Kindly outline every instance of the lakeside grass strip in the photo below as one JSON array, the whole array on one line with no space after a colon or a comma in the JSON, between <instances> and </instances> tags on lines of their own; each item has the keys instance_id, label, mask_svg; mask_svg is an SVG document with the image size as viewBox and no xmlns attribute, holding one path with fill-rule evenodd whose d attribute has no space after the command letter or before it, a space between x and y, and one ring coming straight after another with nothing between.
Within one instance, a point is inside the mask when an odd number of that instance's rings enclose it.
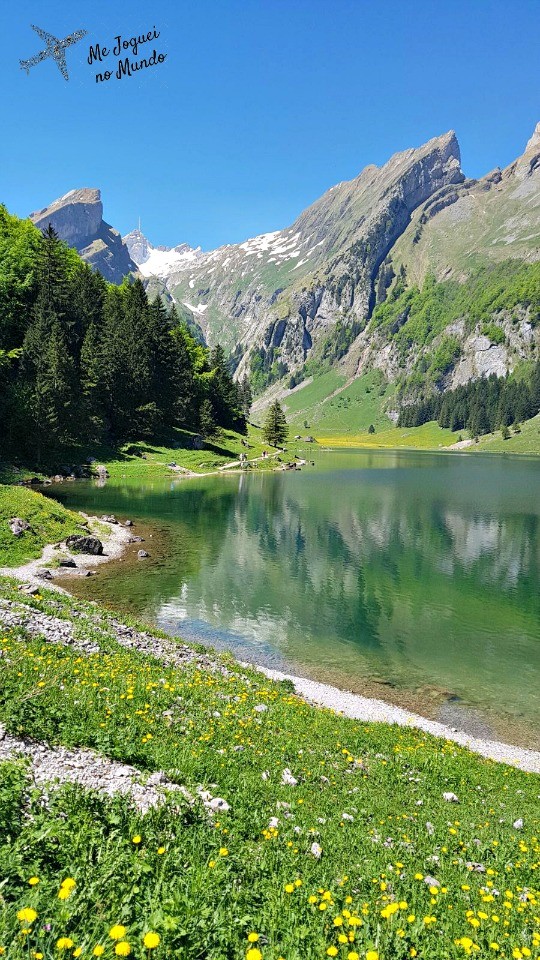
<instances>
[{"instance_id":1,"label":"lakeside grass strip","mask_svg":"<svg viewBox=\"0 0 540 960\"><path fill-rule=\"evenodd\" d=\"M101 649L88 655L14 630L3 633L0 718L10 733L72 748L87 747L150 774L158 770L195 793L199 785L227 798L231 809L211 822L190 809L180 816L167 804L143 817L124 799L107 800L76 787L64 787L44 798L29 791L24 761L0 766L0 867L3 875L0 944L14 960L40 953L47 958L64 954L57 942L70 939L67 955L92 955L95 946L104 946L104 956L115 957L115 943L127 942L133 956L145 957L144 932L157 931L161 939L155 956L245 958L255 949L267 960L378 955L383 960L408 957L535 956L539 953L539 778L477 757L451 743L414 730L354 721L310 706L292 694L288 685L274 683L226 658L227 671L206 670L193 663L182 669L165 666L148 655L120 648L95 606L46 591L24 601L77 623L77 633ZM108 931L117 923L126 926L124 941L113 941ZM17 912L26 908L37 912L32 922L17 920ZM67 877L76 882L66 899L58 896ZM14 597L13 586L2 582L1 595ZM444 793L457 795L458 803L444 799Z\"/></svg>"}]
</instances>

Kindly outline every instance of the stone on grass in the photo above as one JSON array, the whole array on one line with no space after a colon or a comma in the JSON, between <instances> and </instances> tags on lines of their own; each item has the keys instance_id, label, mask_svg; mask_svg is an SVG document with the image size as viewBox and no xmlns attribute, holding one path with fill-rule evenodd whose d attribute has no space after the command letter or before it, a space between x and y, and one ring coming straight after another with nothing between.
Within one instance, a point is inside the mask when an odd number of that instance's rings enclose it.
<instances>
[{"instance_id":1,"label":"stone on grass","mask_svg":"<svg viewBox=\"0 0 540 960\"><path fill-rule=\"evenodd\" d=\"M452 792L444 792L443 795L443 799L448 802L457 803L459 803L459 800L456 794Z\"/></svg>"},{"instance_id":2,"label":"stone on grass","mask_svg":"<svg viewBox=\"0 0 540 960\"><path fill-rule=\"evenodd\" d=\"M21 536L25 531L30 529L30 524L26 521L17 517L15 517L9 520L9 526L12 533L15 537Z\"/></svg>"},{"instance_id":3,"label":"stone on grass","mask_svg":"<svg viewBox=\"0 0 540 960\"><path fill-rule=\"evenodd\" d=\"M298 785L298 781L292 774L289 768L285 768L282 773L281 781L282 785L294 786Z\"/></svg>"}]
</instances>

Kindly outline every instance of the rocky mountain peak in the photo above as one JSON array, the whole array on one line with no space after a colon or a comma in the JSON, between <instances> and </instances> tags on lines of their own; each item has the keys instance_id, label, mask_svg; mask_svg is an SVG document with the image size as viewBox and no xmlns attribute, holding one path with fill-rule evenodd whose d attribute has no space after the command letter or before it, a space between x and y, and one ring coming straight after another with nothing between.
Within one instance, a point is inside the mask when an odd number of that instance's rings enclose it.
<instances>
[{"instance_id":1,"label":"rocky mountain peak","mask_svg":"<svg viewBox=\"0 0 540 960\"><path fill-rule=\"evenodd\" d=\"M123 237L123 241L126 246L133 261L138 265L145 263L149 258L152 247L145 235L141 231L140 229L136 228Z\"/></svg>"},{"instance_id":2,"label":"rocky mountain peak","mask_svg":"<svg viewBox=\"0 0 540 960\"><path fill-rule=\"evenodd\" d=\"M78 251L82 258L109 281L115 283L120 283L125 275L136 271L136 266L131 257L118 232L103 220L103 207L100 190L93 188L72 189L49 205L31 214L30 219L40 229L46 229L50 223L62 240Z\"/></svg>"},{"instance_id":3,"label":"rocky mountain peak","mask_svg":"<svg viewBox=\"0 0 540 960\"><path fill-rule=\"evenodd\" d=\"M527 143L525 150L525 153L535 152L536 153L540 151L540 121L536 125L532 135Z\"/></svg>"},{"instance_id":4,"label":"rocky mountain peak","mask_svg":"<svg viewBox=\"0 0 540 960\"><path fill-rule=\"evenodd\" d=\"M148 278L159 278L164 279L176 270L184 267L188 264L202 256L202 251L200 247L194 249L186 243L182 243L172 248L163 245L155 246L149 241L139 229L135 229L125 236L123 240L133 260L137 265L141 274Z\"/></svg>"},{"instance_id":5,"label":"rocky mountain peak","mask_svg":"<svg viewBox=\"0 0 540 960\"><path fill-rule=\"evenodd\" d=\"M100 189L84 188L72 190L43 209L30 214L30 218L39 229L45 229L50 223L66 243L77 248L85 246L87 241L96 235L102 222L103 210Z\"/></svg>"}]
</instances>

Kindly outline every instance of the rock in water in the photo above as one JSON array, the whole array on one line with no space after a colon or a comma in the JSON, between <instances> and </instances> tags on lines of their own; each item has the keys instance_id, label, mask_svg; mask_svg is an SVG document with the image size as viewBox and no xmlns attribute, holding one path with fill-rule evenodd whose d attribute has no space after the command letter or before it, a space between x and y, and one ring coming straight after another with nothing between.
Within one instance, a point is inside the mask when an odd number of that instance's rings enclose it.
<instances>
[{"instance_id":1,"label":"rock in water","mask_svg":"<svg viewBox=\"0 0 540 960\"><path fill-rule=\"evenodd\" d=\"M72 551L86 554L99 555L103 555L103 543L97 538L92 536L72 535L66 539L66 546Z\"/></svg>"}]
</instances>

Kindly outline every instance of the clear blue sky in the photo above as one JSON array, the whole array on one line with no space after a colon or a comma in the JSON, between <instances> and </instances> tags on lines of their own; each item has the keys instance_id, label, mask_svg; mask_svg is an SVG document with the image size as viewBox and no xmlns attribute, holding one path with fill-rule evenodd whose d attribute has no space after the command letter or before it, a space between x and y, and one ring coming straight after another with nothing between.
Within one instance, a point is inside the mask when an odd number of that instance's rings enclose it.
<instances>
[{"instance_id":1,"label":"clear blue sky","mask_svg":"<svg viewBox=\"0 0 540 960\"><path fill-rule=\"evenodd\" d=\"M206 249L289 225L301 210L336 182L356 176L367 163L382 164L390 155L454 127L461 145L463 170L472 177L507 164L521 152L540 116L540 0L401 0L157 0L24 0L20 4L4 0L1 37L2 127L0 198L11 211L23 216L78 186L101 187L106 219L124 234L135 226L140 215L144 232L154 244L199 243ZM95 85L95 69L87 64L89 42L109 44L117 33L127 37L154 29L162 31L155 47L168 55L164 64L131 77ZM90 35L66 53L71 81L66 82L51 59L24 73L17 63L42 48L31 22L62 38L81 27Z\"/></svg>"}]
</instances>

